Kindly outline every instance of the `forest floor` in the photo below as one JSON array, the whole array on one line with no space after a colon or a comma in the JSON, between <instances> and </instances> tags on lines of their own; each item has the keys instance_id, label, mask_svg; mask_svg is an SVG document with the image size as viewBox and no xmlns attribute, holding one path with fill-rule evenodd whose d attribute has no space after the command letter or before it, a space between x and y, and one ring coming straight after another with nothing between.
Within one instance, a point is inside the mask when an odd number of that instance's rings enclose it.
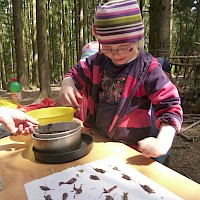
<instances>
[{"instance_id":1,"label":"forest floor","mask_svg":"<svg viewBox=\"0 0 200 200\"><path fill-rule=\"evenodd\" d=\"M172 154L170 160L169 167L175 171L176 171L190 179L200 184L200 122L200 111L196 111L198 107L189 105L186 103L184 106L184 122L182 128L181 134L177 135L172 146ZM24 105L28 105L34 102L38 98L39 88L35 90L27 90L22 93L23 100L21 104ZM58 94L59 94L60 87L52 87L52 98L59 104ZM9 98L11 93L4 91L0 91L0 98Z\"/></svg>"}]
</instances>

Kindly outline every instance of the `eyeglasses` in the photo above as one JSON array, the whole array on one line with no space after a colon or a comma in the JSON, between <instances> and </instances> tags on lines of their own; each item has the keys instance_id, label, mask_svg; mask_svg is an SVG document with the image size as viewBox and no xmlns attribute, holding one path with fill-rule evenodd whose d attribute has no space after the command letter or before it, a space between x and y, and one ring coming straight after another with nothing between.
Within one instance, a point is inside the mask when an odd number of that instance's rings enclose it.
<instances>
[{"instance_id":1,"label":"eyeglasses","mask_svg":"<svg viewBox=\"0 0 200 200\"><path fill-rule=\"evenodd\" d=\"M115 50L106 48L100 48L99 46L99 51L105 54L111 54L115 52L118 54L125 54L131 52L133 49L134 42L130 47L126 48L122 48L116 49Z\"/></svg>"}]
</instances>

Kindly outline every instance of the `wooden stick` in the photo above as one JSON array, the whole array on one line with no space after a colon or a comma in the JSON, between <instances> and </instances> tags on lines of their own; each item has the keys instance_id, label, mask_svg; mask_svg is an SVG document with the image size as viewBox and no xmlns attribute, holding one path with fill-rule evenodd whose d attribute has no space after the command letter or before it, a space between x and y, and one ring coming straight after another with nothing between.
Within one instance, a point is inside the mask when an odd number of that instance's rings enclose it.
<instances>
[{"instance_id":1,"label":"wooden stick","mask_svg":"<svg viewBox=\"0 0 200 200\"><path fill-rule=\"evenodd\" d=\"M185 128L186 129L181 130L181 134L182 133L194 127L194 126L198 126L196 125L200 124L200 120L198 121L193 123Z\"/></svg>"},{"instance_id":2,"label":"wooden stick","mask_svg":"<svg viewBox=\"0 0 200 200\"><path fill-rule=\"evenodd\" d=\"M199 116L200 118L200 114L183 114L184 117L188 117L193 116L194 117L195 116Z\"/></svg>"},{"instance_id":3,"label":"wooden stick","mask_svg":"<svg viewBox=\"0 0 200 200\"><path fill-rule=\"evenodd\" d=\"M179 134L180 136L181 137L186 140L186 141L191 142L194 140L193 138L185 134L180 132Z\"/></svg>"}]
</instances>

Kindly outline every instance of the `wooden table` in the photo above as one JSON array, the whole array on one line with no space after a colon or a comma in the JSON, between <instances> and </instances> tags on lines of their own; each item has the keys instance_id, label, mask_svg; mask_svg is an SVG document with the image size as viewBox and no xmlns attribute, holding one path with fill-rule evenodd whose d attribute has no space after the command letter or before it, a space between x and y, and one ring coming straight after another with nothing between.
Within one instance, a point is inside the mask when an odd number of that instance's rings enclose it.
<instances>
[{"instance_id":1,"label":"wooden table","mask_svg":"<svg viewBox=\"0 0 200 200\"><path fill-rule=\"evenodd\" d=\"M82 158L72 162L61 164L44 164L36 161L32 150L32 140L31 136L13 136L4 138L0 140L0 177L2 177L4 181L4 187L2 191L0 191L0 200L23 200L27 199L24 184L34 180L63 170L75 166L84 164L111 156L117 156L130 166L142 173L179 196L186 200L196 200L200 198L200 185L176 172L150 159L146 158L136 151L121 143L116 142L112 142L96 133L93 133L95 141L92 151L89 154Z\"/></svg>"}]
</instances>

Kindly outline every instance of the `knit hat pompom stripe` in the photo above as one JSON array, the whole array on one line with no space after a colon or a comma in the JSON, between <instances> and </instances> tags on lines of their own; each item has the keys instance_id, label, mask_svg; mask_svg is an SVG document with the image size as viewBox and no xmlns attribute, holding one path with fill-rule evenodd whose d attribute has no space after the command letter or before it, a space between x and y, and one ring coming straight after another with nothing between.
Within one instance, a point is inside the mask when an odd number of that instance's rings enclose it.
<instances>
[{"instance_id":1,"label":"knit hat pompom stripe","mask_svg":"<svg viewBox=\"0 0 200 200\"><path fill-rule=\"evenodd\" d=\"M124 43L135 42L143 38L144 36L144 26L141 15L139 7L139 5L137 4L137 0L111 0L106 3L102 4L98 8L94 21L94 31L96 34L100 43L105 44L111 44Z\"/></svg>"}]
</instances>

